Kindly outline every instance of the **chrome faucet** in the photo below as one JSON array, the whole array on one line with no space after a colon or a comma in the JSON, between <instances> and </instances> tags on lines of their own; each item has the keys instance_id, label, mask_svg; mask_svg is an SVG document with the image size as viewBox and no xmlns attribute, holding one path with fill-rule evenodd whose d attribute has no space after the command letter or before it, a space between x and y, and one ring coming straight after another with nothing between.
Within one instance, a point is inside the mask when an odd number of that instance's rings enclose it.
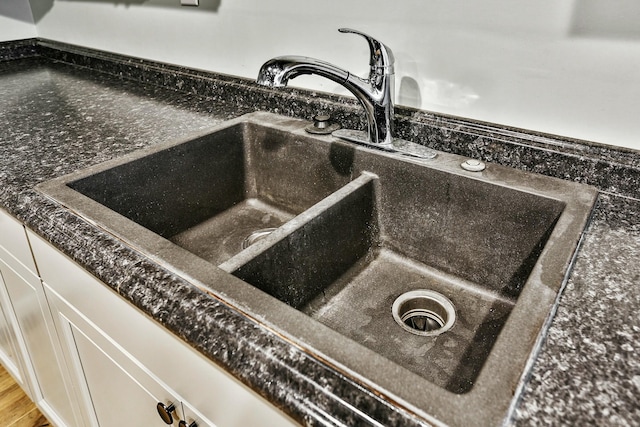
<instances>
[{"instance_id":1,"label":"chrome faucet","mask_svg":"<svg viewBox=\"0 0 640 427\"><path fill-rule=\"evenodd\" d=\"M392 51L386 46L374 38L356 30L341 28L339 32L357 34L363 36L367 40L370 50L370 71L368 80L354 75L349 72L327 62L302 56L282 56L267 61L260 69L257 80L258 84L270 87L285 87L290 79L306 74L315 74L329 79L345 87L357 98L365 109L368 127L368 142L375 144L391 145L393 141L392 133L393 127L394 101L394 57Z\"/></svg>"}]
</instances>

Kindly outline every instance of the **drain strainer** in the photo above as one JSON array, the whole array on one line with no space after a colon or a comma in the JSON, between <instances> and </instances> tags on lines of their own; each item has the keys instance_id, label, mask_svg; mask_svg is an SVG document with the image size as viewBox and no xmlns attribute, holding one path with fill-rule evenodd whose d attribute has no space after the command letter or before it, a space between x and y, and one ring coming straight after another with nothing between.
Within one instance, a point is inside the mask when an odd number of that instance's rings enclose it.
<instances>
[{"instance_id":1,"label":"drain strainer","mask_svg":"<svg viewBox=\"0 0 640 427\"><path fill-rule=\"evenodd\" d=\"M277 229L275 228L263 228L265 229L260 229L253 232L243 240L242 245L242 249L245 249L257 242L265 238Z\"/></svg>"},{"instance_id":2,"label":"drain strainer","mask_svg":"<svg viewBox=\"0 0 640 427\"><path fill-rule=\"evenodd\" d=\"M393 317L398 324L405 330L416 335L427 336L433 336L441 334L445 332L451 328L455 322L456 315L454 306L450 300L442 294L429 290L415 290L400 295L394 302L392 308Z\"/></svg>"}]
</instances>

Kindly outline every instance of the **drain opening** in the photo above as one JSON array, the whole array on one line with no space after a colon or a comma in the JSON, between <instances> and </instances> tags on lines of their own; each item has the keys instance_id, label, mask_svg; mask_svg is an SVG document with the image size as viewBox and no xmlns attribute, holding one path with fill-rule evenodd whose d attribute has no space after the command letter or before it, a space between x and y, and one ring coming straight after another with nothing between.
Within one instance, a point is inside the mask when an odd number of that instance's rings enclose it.
<instances>
[{"instance_id":1,"label":"drain opening","mask_svg":"<svg viewBox=\"0 0 640 427\"><path fill-rule=\"evenodd\" d=\"M418 309L419 310L412 310L401 317L404 324L412 329L420 331L433 331L444 327L445 323L443 319L438 314L431 311Z\"/></svg>"},{"instance_id":2,"label":"drain opening","mask_svg":"<svg viewBox=\"0 0 640 427\"><path fill-rule=\"evenodd\" d=\"M263 228L265 229L260 229L253 232L243 240L242 245L242 249L245 249L259 241L262 240L271 234L277 228Z\"/></svg>"},{"instance_id":3,"label":"drain opening","mask_svg":"<svg viewBox=\"0 0 640 427\"><path fill-rule=\"evenodd\" d=\"M433 336L441 334L445 332L451 328L455 322L456 315L454 306L448 298L441 294L430 290L415 290L400 295L394 302L392 309L392 313L395 320L404 330L416 335L427 336Z\"/></svg>"}]
</instances>

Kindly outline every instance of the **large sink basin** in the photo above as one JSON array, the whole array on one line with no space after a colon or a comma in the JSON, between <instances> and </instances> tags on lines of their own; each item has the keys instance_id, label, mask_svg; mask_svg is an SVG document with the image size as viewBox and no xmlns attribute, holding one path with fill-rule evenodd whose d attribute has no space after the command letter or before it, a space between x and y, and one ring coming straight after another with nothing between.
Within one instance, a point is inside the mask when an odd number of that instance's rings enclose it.
<instances>
[{"instance_id":1,"label":"large sink basin","mask_svg":"<svg viewBox=\"0 0 640 427\"><path fill-rule=\"evenodd\" d=\"M196 284L360 382L429 421L457 425L498 425L507 413L567 275L598 192L590 187L490 164L480 173L461 169L462 157L440 152L433 160L422 160L342 142L330 136L312 136L304 133L305 122L266 113L253 113L225 123L208 132L158 146L45 183L40 190L160 262L185 275Z\"/></svg>"}]
</instances>

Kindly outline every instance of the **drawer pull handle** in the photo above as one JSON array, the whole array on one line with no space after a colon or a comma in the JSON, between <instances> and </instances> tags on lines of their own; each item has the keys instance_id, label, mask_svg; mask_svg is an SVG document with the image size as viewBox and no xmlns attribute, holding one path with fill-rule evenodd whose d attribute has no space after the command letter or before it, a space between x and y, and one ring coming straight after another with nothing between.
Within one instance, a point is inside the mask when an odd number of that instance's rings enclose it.
<instances>
[{"instance_id":1,"label":"drawer pull handle","mask_svg":"<svg viewBox=\"0 0 640 427\"><path fill-rule=\"evenodd\" d=\"M179 423L179 427L198 427L197 423L194 421L190 423L192 424L187 425L187 421L181 420Z\"/></svg>"},{"instance_id":2,"label":"drawer pull handle","mask_svg":"<svg viewBox=\"0 0 640 427\"><path fill-rule=\"evenodd\" d=\"M157 411L162 420L168 425L173 424L173 418L172 413L176 410L175 406L172 402L167 406L161 402L157 402Z\"/></svg>"}]
</instances>

